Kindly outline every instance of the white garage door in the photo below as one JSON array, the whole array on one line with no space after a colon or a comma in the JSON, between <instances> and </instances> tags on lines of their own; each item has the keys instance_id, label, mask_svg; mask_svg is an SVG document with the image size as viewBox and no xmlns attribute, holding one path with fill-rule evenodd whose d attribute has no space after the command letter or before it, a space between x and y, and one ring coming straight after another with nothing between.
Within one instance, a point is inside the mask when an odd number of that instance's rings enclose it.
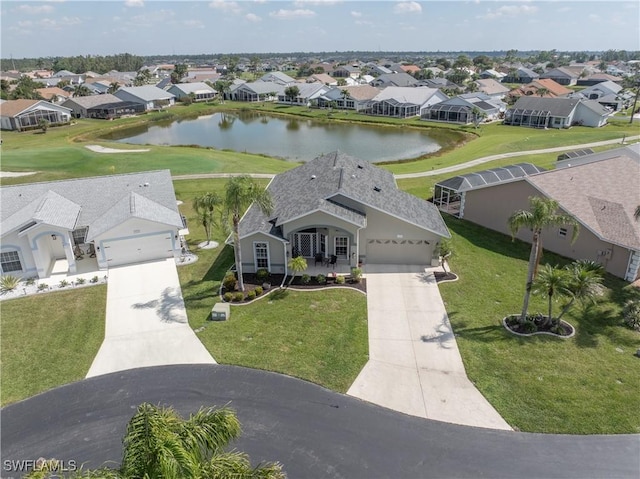
<instances>
[{"instance_id":1,"label":"white garage door","mask_svg":"<svg viewBox=\"0 0 640 479\"><path fill-rule=\"evenodd\" d=\"M432 247L426 240L394 239L371 239L367 241L366 262L373 264L429 264L431 260Z\"/></svg>"},{"instance_id":2,"label":"white garage door","mask_svg":"<svg viewBox=\"0 0 640 479\"><path fill-rule=\"evenodd\" d=\"M109 267L114 266L142 262L151 260L171 257L173 255L172 246L172 233L163 233L154 235L134 237L120 240L104 241L103 246Z\"/></svg>"}]
</instances>

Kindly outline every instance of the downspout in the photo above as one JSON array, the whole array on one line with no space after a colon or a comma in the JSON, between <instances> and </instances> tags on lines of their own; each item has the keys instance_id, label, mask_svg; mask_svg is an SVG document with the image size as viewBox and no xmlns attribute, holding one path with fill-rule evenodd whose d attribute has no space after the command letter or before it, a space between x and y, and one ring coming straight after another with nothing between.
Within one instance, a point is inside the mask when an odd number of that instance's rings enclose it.
<instances>
[{"instance_id":1,"label":"downspout","mask_svg":"<svg viewBox=\"0 0 640 479\"><path fill-rule=\"evenodd\" d=\"M283 288L288 274L288 270L287 249L287 243L283 241L283 250L285 262L284 263L284 270L285 274L284 274L282 282L279 288Z\"/></svg>"}]
</instances>

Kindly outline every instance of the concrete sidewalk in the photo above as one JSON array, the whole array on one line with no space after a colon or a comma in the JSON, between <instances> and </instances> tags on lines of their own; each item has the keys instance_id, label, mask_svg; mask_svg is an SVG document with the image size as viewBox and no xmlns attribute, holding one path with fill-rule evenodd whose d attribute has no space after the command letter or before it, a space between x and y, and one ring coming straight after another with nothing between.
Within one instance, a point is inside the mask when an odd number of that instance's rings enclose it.
<instances>
[{"instance_id":1,"label":"concrete sidewalk","mask_svg":"<svg viewBox=\"0 0 640 479\"><path fill-rule=\"evenodd\" d=\"M366 265L369 332L369 360L347 393L370 402L412 415L446 422L495 429L512 430L509 426L468 379L432 270L423 266Z\"/></svg>"},{"instance_id":2,"label":"concrete sidewalk","mask_svg":"<svg viewBox=\"0 0 640 479\"><path fill-rule=\"evenodd\" d=\"M216 364L214 360L189 326L174 259L169 259L119 267L109 269L106 316L105 339L94 360L86 377L91 377L118 371L141 367L178 364L197 364L201 363Z\"/></svg>"}]
</instances>

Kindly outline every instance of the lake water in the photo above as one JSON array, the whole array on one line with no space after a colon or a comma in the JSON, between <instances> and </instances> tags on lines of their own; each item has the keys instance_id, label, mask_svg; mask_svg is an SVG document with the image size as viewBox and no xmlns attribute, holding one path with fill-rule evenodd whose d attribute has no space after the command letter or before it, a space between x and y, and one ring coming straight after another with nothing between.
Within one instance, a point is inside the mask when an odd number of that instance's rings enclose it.
<instances>
[{"instance_id":1,"label":"lake water","mask_svg":"<svg viewBox=\"0 0 640 479\"><path fill-rule=\"evenodd\" d=\"M292 119L267 115L260 112L218 113L193 119L157 123L124 131L116 134L122 136L109 138L122 143L164 145L195 145L271 156L294 161L308 161L322 154L337 150L371 162L393 161L416 158L439 150L441 146L424 131L399 127L381 127L342 123L322 122L304 119Z\"/></svg>"}]
</instances>

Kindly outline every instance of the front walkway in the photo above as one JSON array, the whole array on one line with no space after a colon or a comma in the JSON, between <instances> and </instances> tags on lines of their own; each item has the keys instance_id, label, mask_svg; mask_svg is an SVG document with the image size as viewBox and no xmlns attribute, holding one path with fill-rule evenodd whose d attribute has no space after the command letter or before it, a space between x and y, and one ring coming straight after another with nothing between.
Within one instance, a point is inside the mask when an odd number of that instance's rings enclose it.
<instances>
[{"instance_id":1,"label":"front walkway","mask_svg":"<svg viewBox=\"0 0 640 479\"><path fill-rule=\"evenodd\" d=\"M509 426L468 379L459 352L433 273L433 269L422 266L366 265L369 342L369 360L346 394L414 416L452 423L496 429L511 430Z\"/></svg>"},{"instance_id":2,"label":"front walkway","mask_svg":"<svg viewBox=\"0 0 640 479\"><path fill-rule=\"evenodd\" d=\"M95 358L87 375L89 377L135 368L162 365L207 363L216 364L214 360L189 326L174 258L164 260L117 267L109 269L106 315L105 339Z\"/></svg>"}]
</instances>

